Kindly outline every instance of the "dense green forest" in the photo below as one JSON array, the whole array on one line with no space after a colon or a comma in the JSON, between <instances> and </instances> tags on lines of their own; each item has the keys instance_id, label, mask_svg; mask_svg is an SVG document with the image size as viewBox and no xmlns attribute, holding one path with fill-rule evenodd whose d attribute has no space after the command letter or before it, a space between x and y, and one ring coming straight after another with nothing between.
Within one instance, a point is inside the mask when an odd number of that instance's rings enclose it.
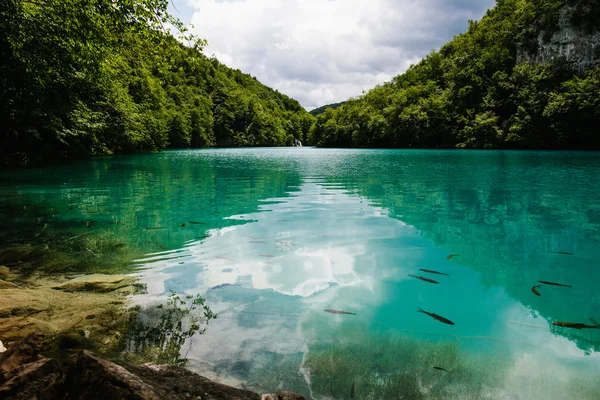
<instances>
[{"instance_id":1,"label":"dense green forest","mask_svg":"<svg viewBox=\"0 0 600 400\"><path fill-rule=\"evenodd\" d=\"M335 110L336 109L340 107L345 103L343 102L339 102L341 103L334 103L326 105L320 107L310 111L309 113L314 116L317 116L323 113L328 109L330 108Z\"/></svg>"},{"instance_id":2,"label":"dense green forest","mask_svg":"<svg viewBox=\"0 0 600 400\"><path fill-rule=\"evenodd\" d=\"M559 59L550 63L517 62L518 53L535 53L540 45L539 36L545 44L559 27L560 17L585 35L595 32L600 28L600 10L596 0L498 0L496 7L488 11L480 22L470 21L468 31L458 36L388 83L379 86L360 97L350 100L337 110L329 109L320 115L311 133L312 143L326 147L471 148L532 148L545 149L568 148L599 149L600 143L597 127L600 122L600 69L575 70Z\"/></svg>"},{"instance_id":3,"label":"dense green forest","mask_svg":"<svg viewBox=\"0 0 600 400\"><path fill-rule=\"evenodd\" d=\"M304 141L314 120L296 101L259 83L255 78L229 68L201 54L206 42L188 33L181 22L167 13L168 0L42 0L0 0L0 145L0 165L29 165L50 160L139 151L153 151L168 147L247 146L277 146L293 144L294 138ZM176 39L169 32L177 32Z\"/></svg>"}]
</instances>

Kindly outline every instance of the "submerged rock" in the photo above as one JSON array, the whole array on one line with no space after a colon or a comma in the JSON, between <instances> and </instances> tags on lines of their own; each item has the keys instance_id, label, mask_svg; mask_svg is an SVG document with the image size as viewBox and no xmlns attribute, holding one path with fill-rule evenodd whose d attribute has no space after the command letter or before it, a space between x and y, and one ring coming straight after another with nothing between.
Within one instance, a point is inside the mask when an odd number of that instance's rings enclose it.
<instances>
[{"instance_id":1,"label":"submerged rock","mask_svg":"<svg viewBox=\"0 0 600 400\"><path fill-rule=\"evenodd\" d=\"M14 283L5 281L0 279L0 289L9 289L16 288L19 287L15 284Z\"/></svg>"},{"instance_id":2,"label":"submerged rock","mask_svg":"<svg viewBox=\"0 0 600 400\"><path fill-rule=\"evenodd\" d=\"M278 392L274 394L265 394L263 395L261 400L306 400L305 397L295 393L291 392Z\"/></svg>"},{"instance_id":3,"label":"submerged rock","mask_svg":"<svg viewBox=\"0 0 600 400\"><path fill-rule=\"evenodd\" d=\"M69 292L91 291L92 292L110 292L115 290L133 285L135 282L135 278L122 275L115 275L93 274L75 278L69 281L54 287L54 289L63 290Z\"/></svg>"},{"instance_id":4,"label":"submerged rock","mask_svg":"<svg viewBox=\"0 0 600 400\"><path fill-rule=\"evenodd\" d=\"M8 267L0 265L0 279L5 280L8 278L10 271L10 270Z\"/></svg>"}]
</instances>

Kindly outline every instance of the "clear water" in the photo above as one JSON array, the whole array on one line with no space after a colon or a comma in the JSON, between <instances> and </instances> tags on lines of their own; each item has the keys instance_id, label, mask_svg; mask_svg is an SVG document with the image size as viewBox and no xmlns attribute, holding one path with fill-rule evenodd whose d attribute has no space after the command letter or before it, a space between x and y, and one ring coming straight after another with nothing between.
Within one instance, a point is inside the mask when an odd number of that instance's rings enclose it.
<instances>
[{"instance_id":1,"label":"clear water","mask_svg":"<svg viewBox=\"0 0 600 400\"><path fill-rule=\"evenodd\" d=\"M15 204L32 204L58 211L48 221L49 229L82 229L92 223L95 232L110 233L126 242L147 292L133 301L146 306L165 300L171 290L184 295L201 294L218 317L202 335L195 335L180 348L190 368L220 380L259 391L289 389L317 398L384 398L597 399L600 395L600 329L573 329L551 326L554 321L583 323L592 327L600 318L600 154L579 152L528 152L328 150L304 148L171 151L158 154L108 158L41 170L3 173L0 188L3 219L3 233L15 219ZM540 280L562 283L572 288L542 285L537 296L530 290ZM455 322L450 326L416 311L420 308ZM438 270L450 276L428 274L418 269ZM330 314L325 309L346 311L357 315ZM437 285L414 278L410 274L436 280Z\"/></svg>"}]
</instances>

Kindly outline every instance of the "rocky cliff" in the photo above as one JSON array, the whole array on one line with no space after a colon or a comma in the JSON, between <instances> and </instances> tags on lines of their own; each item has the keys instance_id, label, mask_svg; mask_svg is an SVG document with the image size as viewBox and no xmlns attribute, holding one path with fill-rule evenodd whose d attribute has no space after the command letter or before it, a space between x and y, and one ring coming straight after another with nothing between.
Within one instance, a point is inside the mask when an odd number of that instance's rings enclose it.
<instances>
[{"instance_id":1,"label":"rocky cliff","mask_svg":"<svg viewBox=\"0 0 600 400\"><path fill-rule=\"evenodd\" d=\"M548 32L541 31L537 37L537 41L533 49L529 46L519 45L517 53L517 64L528 62L534 64L547 64L553 62L560 61L568 63L572 69L580 71L589 68L600 67L600 30L596 29L592 30L579 26L574 25L571 19L570 8L566 8L561 11L557 27L548 41Z\"/></svg>"}]
</instances>

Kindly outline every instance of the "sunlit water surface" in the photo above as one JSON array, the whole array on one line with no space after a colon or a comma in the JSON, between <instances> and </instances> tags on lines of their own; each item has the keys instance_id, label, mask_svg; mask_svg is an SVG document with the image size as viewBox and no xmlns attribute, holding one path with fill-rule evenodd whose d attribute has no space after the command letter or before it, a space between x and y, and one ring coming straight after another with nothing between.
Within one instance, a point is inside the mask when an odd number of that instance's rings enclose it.
<instances>
[{"instance_id":1,"label":"sunlit water surface","mask_svg":"<svg viewBox=\"0 0 600 400\"><path fill-rule=\"evenodd\" d=\"M72 165L2 175L2 193L17 192L21 201L71 205L75 209L54 220L66 225L90 219L103 230L113 232L146 254L134 260L140 280L147 285L147 293L133 298L136 304L150 306L166 299L171 291L184 295L202 295L219 318L210 322L205 333L188 339L180 350L190 369L225 382L259 391L288 389L316 398L467 398L527 399L598 398L600 387L600 329L571 329L552 326L553 321L582 323L593 327L600 318L600 153L355 150L325 150L305 148L171 151L158 154L107 158ZM572 288L542 285L537 296L531 290L540 280L562 283ZM450 326L416 311L420 308L455 322ZM324 309L346 311L357 315L326 313ZM430 274L419 269L435 270L448 275ZM437 285L408 275L433 279Z\"/></svg>"}]
</instances>

